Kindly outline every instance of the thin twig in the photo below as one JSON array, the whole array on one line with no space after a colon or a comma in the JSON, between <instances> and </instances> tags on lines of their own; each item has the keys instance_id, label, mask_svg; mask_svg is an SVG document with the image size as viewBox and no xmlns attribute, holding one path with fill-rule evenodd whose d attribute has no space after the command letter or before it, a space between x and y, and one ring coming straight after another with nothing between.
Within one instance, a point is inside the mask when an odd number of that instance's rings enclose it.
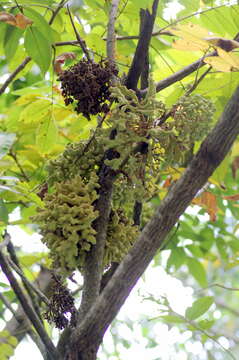
<instances>
[{"instance_id":1,"label":"thin twig","mask_svg":"<svg viewBox=\"0 0 239 360\"><path fill-rule=\"evenodd\" d=\"M18 321L18 318L16 313L11 304L5 296L1 293L0 294L0 300L3 302L7 309L11 310L10 311L17 321Z\"/></svg>"},{"instance_id":2,"label":"thin twig","mask_svg":"<svg viewBox=\"0 0 239 360\"><path fill-rule=\"evenodd\" d=\"M204 290L214 287L218 287L222 288L226 290L233 291L239 291L239 288L237 288L227 287L218 283L212 283L214 284L210 284L208 287L201 289Z\"/></svg>"},{"instance_id":3,"label":"thin twig","mask_svg":"<svg viewBox=\"0 0 239 360\"><path fill-rule=\"evenodd\" d=\"M228 311L229 312L231 312L234 316L239 317L239 311L235 309L230 307L226 304L222 302L219 300L214 300L214 301L217 306L222 308ZM239 337L238 340L239 342Z\"/></svg>"},{"instance_id":4,"label":"thin twig","mask_svg":"<svg viewBox=\"0 0 239 360\"><path fill-rule=\"evenodd\" d=\"M10 284L27 316L30 320L35 328L46 348L52 360L56 360L61 359L52 341L45 330L41 322L33 309L29 303L27 298L23 292L11 270L5 257L0 250L0 262L3 272L7 278Z\"/></svg>"},{"instance_id":5,"label":"thin twig","mask_svg":"<svg viewBox=\"0 0 239 360\"><path fill-rule=\"evenodd\" d=\"M9 258L7 258L8 262L13 269L21 278L23 282L24 283L28 285L37 295L41 301L42 301L47 305L49 305L49 301L47 297L34 285L26 278L24 274L18 266Z\"/></svg>"},{"instance_id":6,"label":"thin twig","mask_svg":"<svg viewBox=\"0 0 239 360\"><path fill-rule=\"evenodd\" d=\"M20 71L22 71L25 67L31 60L31 57L27 56L19 66L15 69L13 73L9 75L9 76L0 89L0 95L4 93L4 92L8 86L10 84Z\"/></svg>"},{"instance_id":7,"label":"thin twig","mask_svg":"<svg viewBox=\"0 0 239 360\"><path fill-rule=\"evenodd\" d=\"M24 287L28 294L34 309L40 319L41 319L41 315L36 297L31 287L31 282L30 284L25 277L25 279L23 279L23 283ZM11 240L10 240L7 246L7 250L10 256L9 262L11 261L16 268L23 274L23 272L16 253L15 250L14 246Z\"/></svg>"},{"instance_id":8,"label":"thin twig","mask_svg":"<svg viewBox=\"0 0 239 360\"><path fill-rule=\"evenodd\" d=\"M84 41L85 40L82 40L76 28L73 20L72 17L71 13L68 6L67 7L67 8L71 23L76 36L77 40L80 45L80 46L88 61L91 61L91 58L88 50Z\"/></svg>"},{"instance_id":9,"label":"thin twig","mask_svg":"<svg viewBox=\"0 0 239 360\"><path fill-rule=\"evenodd\" d=\"M18 160L18 159L15 153L11 150L10 150L8 155L11 157L12 157L20 171L23 178L28 182L30 180L26 173L25 172L23 168Z\"/></svg>"},{"instance_id":10,"label":"thin twig","mask_svg":"<svg viewBox=\"0 0 239 360\"><path fill-rule=\"evenodd\" d=\"M206 76L212 69L212 68L210 65L209 67L199 78L195 79L194 83L193 84L186 93L185 95L189 95L190 94L196 89L199 84Z\"/></svg>"},{"instance_id":11,"label":"thin twig","mask_svg":"<svg viewBox=\"0 0 239 360\"><path fill-rule=\"evenodd\" d=\"M61 0L61 1L58 5L56 9L54 11L49 21L49 25L53 25L52 24L55 18L61 9L62 8L67 4L68 0Z\"/></svg>"},{"instance_id":12,"label":"thin twig","mask_svg":"<svg viewBox=\"0 0 239 360\"><path fill-rule=\"evenodd\" d=\"M108 26L107 27L107 55L108 59L110 62L114 62L115 56L115 24L118 8L120 0L112 0L111 5L109 16Z\"/></svg>"}]
</instances>

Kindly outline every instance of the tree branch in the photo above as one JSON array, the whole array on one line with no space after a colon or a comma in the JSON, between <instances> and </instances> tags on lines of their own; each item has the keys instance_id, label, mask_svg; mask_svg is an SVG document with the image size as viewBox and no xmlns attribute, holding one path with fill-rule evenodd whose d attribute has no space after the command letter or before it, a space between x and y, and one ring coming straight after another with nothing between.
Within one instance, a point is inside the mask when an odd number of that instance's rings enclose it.
<instances>
[{"instance_id":1,"label":"tree branch","mask_svg":"<svg viewBox=\"0 0 239 360\"><path fill-rule=\"evenodd\" d=\"M23 273L22 269L16 254L15 249L12 243L11 238L7 246L7 250L10 256L11 257L7 259L9 265L15 270L22 279L23 285L29 297L30 300L31 298L31 303L38 317L42 320L41 318L41 314L39 310L39 306L34 292L32 290L34 287L26 278Z\"/></svg>"},{"instance_id":2,"label":"tree branch","mask_svg":"<svg viewBox=\"0 0 239 360\"><path fill-rule=\"evenodd\" d=\"M29 288L38 296L41 301L42 301L47 305L49 305L49 301L48 299L34 284L27 280L27 279L21 269L10 259L8 259L8 262L16 273L20 276L22 280L27 286Z\"/></svg>"},{"instance_id":3,"label":"tree branch","mask_svg":"<svg viewBox=\"0 0 239 360\"><path fill-rule=\"evenodd\" d=\"M125 84L127 88L131 89L136 90L138 82L144 66L144 60L147 53L152 35L154 23L156 17L158 4L159 0L154 0L152 7L152 14L147 10L145 10L144 19L144 23L140 32L140 35L132 63L127 76Z\"/></svg>"},{"instance_id":4,"label":"tree branch","mask_svg":"<svg viewBox=\"0 0 239 360\"><path fill-rule=\"evenodd\" d=\"M93 226L96 231L96 243L91 250L86 256L84 267L84 284L82 294L82 300L80 308L80 313L79 317L82 319L89 310L95 301L100 291L100 287L103 269L103 259L106 235L108 222L111 206L111 199L113 187L113 182L115 177L115 173L111 171L109 167L103 165L99 175L99 182L100 186L99 195L95 209L99 211L99 217L94 221Z\"/></svg>"},{"instance_id":5,"label":"tree branch","mask_svg":"<svg viewBox=\"0 0 239 360\"><path fill-rule=\"evenodd\" d=\"M128 296L130 292L153 258L156 252L161 246L165 238L189 205L197 193L204 185L217 167L225 157L239 133L239 86L232 97L229 101L220 119L214 128L203 142L198 152L193 159L180 179L174 184L150 221L144 228L138 240L119 266L115 273L101 294L97 301L86 315L79 327L74 332L72 338L72 346L76 346L78 349L85 350L90 346L91 341L100 343L106 330L116 315Z\"/></svg>"},{"instance_id":6,"label":"tree branch","mask_svg":"<svg viewBox=\"0 0 239 360\"><path fill-rule=\"evenodd\" d=\"M31 61L31 57L27 56L19 66L15 69L13 73L9 75L9 76L0 89L0 95L4 93L4 92L8 86L13 80L17 75L20 72L24 69L27 64Z\"/></svg>"},{"instance_id":7,"label":"tree branch","mask_svg":"<svg viewBox=\"0 0 239 360\"><path fill-rule=\"evenodd\" d=\"M52 360L56 360L60 359L59 355L54 345L45 330L41 322L33 309L30 305L27 298L20 287L10 268L6 259L2 252L0 250L0 262L3 272L7 278L19 301L27 317L29 318L36 330L47 350Z\"/></svg>"},{"instance_id":8,"label":"tree branch","mask_svg":"<svg viewBox=\"0 0 239 360\"><path fill-rule=\"evenodd\" d=\"M67 8L71 23L72 26L77 39L77 41L86 57L89 62L91 59L89 52L84 41L85 40L82 40L76 28L70 11L68 5Z\"/></svg>"},{"instance_id":9,"label":"tree branch","mask_svg":"<svg viewBox=\"0 0 239 360\"><path fill-rule=\"evenodd\" d=\"M189 65L178 71L166 78L160 81L156 84L156 91L158 92L181 80L195 71L199 69L203 66L206 65L203 60L204 60L205 56L203 56L203 57ZM149 89L145 89L140 91L140 96L145 96L148 90ZM214 51L206 56L206 57L215 56L218 54Z\"/></svg>"},{"instance_id":10,"label":"tree branch","mask_svg":"<svg viewBox=\"0 0 239 360\"><path fill-rule=\"evenodd\" d=\"M53 12L53 13L49 21L49 25L53 25L52 24L55 18L61 9L62 7L63 9L64 5L69 1L67 0L61 0L57 7L56 8Z\"/></svg>"},{"instance_id":11,"label":"tree branch","mask_svg":"<svg viewBox=\"0 0 239 360\"><path fill-rule=\"evenodd\" d=\"M107 55L108 59L110 62L114 62L115 56L115 24L118 8L120 0L112 0L111 5L109 16L108 26L107 27Z\"/></svg>"}]
</instances>

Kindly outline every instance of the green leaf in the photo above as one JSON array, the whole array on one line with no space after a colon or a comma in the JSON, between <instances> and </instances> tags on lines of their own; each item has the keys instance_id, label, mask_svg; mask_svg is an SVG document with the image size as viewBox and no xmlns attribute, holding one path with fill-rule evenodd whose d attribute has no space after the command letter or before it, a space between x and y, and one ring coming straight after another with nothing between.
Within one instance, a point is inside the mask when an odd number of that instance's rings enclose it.
<instances>
[{"instance_id":1,"label":"green leaf","mask_svg":"<svg viewBox=\"0 0 239 360\"><path fill-rule=\"evenodd\" d=\"M54 39L51 27L50 26L43 16L41 14L29 7L28 7L24 9L24 15L31 19L33 22L34 27L36 27L42 34L45 38L50 40L51 43L54 42Z\"/></svg>"},{"instance_id":2,"label":"green leaf","mask_svg":"<svg viewBox=\"0 0 239 360\"><path fill-rule=\"evenodd\" d=\"M29 27L28 27L25 33L24 44L26 51L31 58L32 56L32 58L40 68L43 73L44 74L45 74L49 67L51 63L52 50L51 45L49 41L36 27L32 26L31 26Z\"/></svg>"},{"instance_id":3,"label":"green leaf","mask_svg":"<svg viewBox=\"0 0 239 360\"><path fill-rule=\"evenodd\" d=\"M0 282L0 287L7 288L9 287L9 285L2 282Z\"/></svg>"},{"instance_id":4,"label":"green leaf","mask_svg":"<svg viewBox=\"0 0 239 360\"><path fill-rule=\"evenodd\" d=\"M197 280L200 285L200 286L205 287L207 286L207 280L205 268L203 266L197 259L190 257L188 257L187 260L187 264L190 274Z\"/></svg>"},{"instance_id":5,"label":"green leaf","mask_svg":"<svg viewBox=\"0 0 239 360\"><path fill-rule=\"evenodd\" d=\"M37 130L36 139L36 144L40 153L45 154L49 153L54 145L57 143L58 131L55 120L50 111L49 111L47 115L43 118L42 118L39 126Z\"/></svg>"},{"instance_id":6,"label":"green leaf","mask_svg":"<svg viewBox=\"0 0 239 360\"><path fill-rule=\"evenodd\" d=\"M0 201L0 224L2 224L3 223L7 225L8 223L8 211L6 206L5 205L5 204L1 198Z\"/></svg>"},{"instance_id":7,"label":"green leaf","mask_svg":"<svg viewBox=\"0 0 239 360\"><path fill-rule=\"evenodd\" d=\"M20 29L16 27L9 25L6 30L3 43L4 45L5 54L8 61L10 61L13 57L14 56L17 49L18 45L20 39L23 34L23 31Z\"/></svg>"},{"instance_id":8,"label":"green leaf","mask_svg":"<svg viewBox=\"0 0 239 360\"><path fill-rule=\"evenodd\" d=\"M6 155L13 144L16 138L16 134L12 133L0 133L0 159Z\"/></svg>"},{"instance_id":9,"label":"green leaf","mask_svg":"<svg viewBox=\"0 0 239 360\"><path fill-rule=\"evenodd\" d=\"M201 329L206 330L210 329L214 324L215 322L215 320L211 320L205 319L200 321L199 320L198 325L199 325Z\"/></svg>"},{"instance_id":10,"label":"green leaf","mask_svg":"<svg viewBox=\"0 0 239 360\"><path fill-rule=\"evenodd\" d=\"M214 298L211 296L206 296L197 300L193 303L191 307L187 308L185 315L187 319L192 320L194 320L206 313L213 303L214 302Z\"/></svg>"},{"instance_id":11,"label":"green leaf","mask_svg":"<svg viewBox=\"0 0 239 360\"><path fill-rule=\"evenodd\" d=\"M168 323L185 323L186 321L182 318L178 316L174 315L164 315L162 316L159 317L165 322Z\"/></svg>"},{"instance_id":12,"label":"green leaf","mask_svg":"<svg viewBox=\"0 0 239 360\"><path fill-rule=\"evenodd\" d=\"M167 271L169 271L172 266L174 266L176 270L180 268L180 266L182 266L185 261L186 256L184 251L182 247L176 247L174 248L173 248L167 262Z\"/></svg>"}]
</instances>

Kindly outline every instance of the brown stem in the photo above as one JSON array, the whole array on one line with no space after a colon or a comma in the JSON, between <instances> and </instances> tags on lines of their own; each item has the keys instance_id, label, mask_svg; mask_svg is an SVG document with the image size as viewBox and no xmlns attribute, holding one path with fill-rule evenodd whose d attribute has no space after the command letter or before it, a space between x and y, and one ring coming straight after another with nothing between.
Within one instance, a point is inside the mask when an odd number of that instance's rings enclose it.
<instances>
[{"instance_id":1,"label":"brown stem","mask_svg":"<svg viewBox=\"0 0 239 360\"><path fill-rule=\"evenodd\" d=\"M57 7L54 11L49 21L49 25L53 25L52 24L55 18L61 9L62 7L63 9L64 5L69 1L67 0L61 0Z\"/></svg>"},{"instance_id":2,"label":"brown stem","mask_svg":"<svg viewBox=\"0 0 239 360\"><path fill-rule=\"evenodd\" d=\"M117 15L118 8L120 0L112 0L111 5L109 16L109 19L107 29L107 55L108 59L110 62L114 62L115 56L115 23Z\"/></svg>"},{"instance_id":3,"label":"brown stem","mask_svg":"<svg viewBox=\"0 0 239 360\"><path fill-rule=\"evenodd\" d=\"M67 8L71 23L76 36L78 42L80 46L88 61L90 61L91 60L89 52L84 41L85 40L82 40L76 28L70 11L68 5Z\"/></svg>"},{"instance_id":4,"label":"brown stem","mask_svg":"<svg viewBox=\"0 0 239 360\"><path fill-rule=\"evenodd\" d=\"M125 83L126 87L130 89L136 90L138 82L144 66L144 60L149 48L150 41L152 36L153 28L156 16L158 4L159 0L154 0L152 7L152 14L150 14L149 9L145 10L144 17L144 23L140 32L140 35L132 63L127 76Z\"/></svg>"}]
</instances>

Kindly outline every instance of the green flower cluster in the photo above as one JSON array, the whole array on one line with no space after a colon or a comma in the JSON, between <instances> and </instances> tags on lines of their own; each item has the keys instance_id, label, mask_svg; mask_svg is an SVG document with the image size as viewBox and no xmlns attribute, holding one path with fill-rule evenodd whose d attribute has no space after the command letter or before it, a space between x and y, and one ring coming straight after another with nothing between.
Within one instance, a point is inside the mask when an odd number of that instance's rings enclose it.
<instances>
[{"instance_id":1,"label":"green flower cluster","mask_svg":"<svg viewBox=\"0 0 239 360\"><path fill-rule=\"evenodd\" d=\"M96 190L99 187L98 182L98 177L93 171L88 182L84 182L79 175L68 181L55 183L55 191L46 195L44 199L45 207L38 210L38 214L33 218L40 226L41 232L43 236L42 240L50 250L50 255L53 260L53 264L55 268L60 268L63 274L69 274L75 269L83 266L85 252L90 251L92 244L95 244L95 231L92 226L92 222L97 218L98 213L94 208L94 203L98 197Z\"/></svg>"},{"instance_id":2,"label":"green flower cluster","mask_svg":"<svg viewBox=\"0 0 239 360\"><path fill-rule=\"evenodd\" d=\"M48 173L47 181L50 186L55 183L68 180L74 178L77 174L85 178L89 178L91 175L91 171L96 171L101 160L104 152L102 145L93 138L89 146L84 142L80 142L67 145L63 153L57 158L48 162L46 169Z\"/></svg>"},{"instance_id":3,"label":"green flower cluster","mask_svg":"<svg viewBox=\"0 0 239 360\"><path fill-rule=\"evenodd\" d=\"M120 263L123 258L131 248L136 239L139 234L139 230L137 226L133 226L133 222L125 215L123 209L119 209L113 210L111 212L107 230L107 236L105 248L104 259L104 267L110 266L111 262L115 262Z\"/></svg>"},{"instance_id":4,"label":"green flower cluster","mask_svg":"<svg viewBox=\"0 0 239 360\"><path fill-rule=\"evenodd\" d=\"M209 100L198 94L193 95L185 95L181 97L174 107L174 112L173 116L174 120L174 125L179 137L182 141L186 141L191 142L200 140L208 133L212 126L213 115L215 111L215 107L213 103Z\"/></svg>"}]
</instances>

